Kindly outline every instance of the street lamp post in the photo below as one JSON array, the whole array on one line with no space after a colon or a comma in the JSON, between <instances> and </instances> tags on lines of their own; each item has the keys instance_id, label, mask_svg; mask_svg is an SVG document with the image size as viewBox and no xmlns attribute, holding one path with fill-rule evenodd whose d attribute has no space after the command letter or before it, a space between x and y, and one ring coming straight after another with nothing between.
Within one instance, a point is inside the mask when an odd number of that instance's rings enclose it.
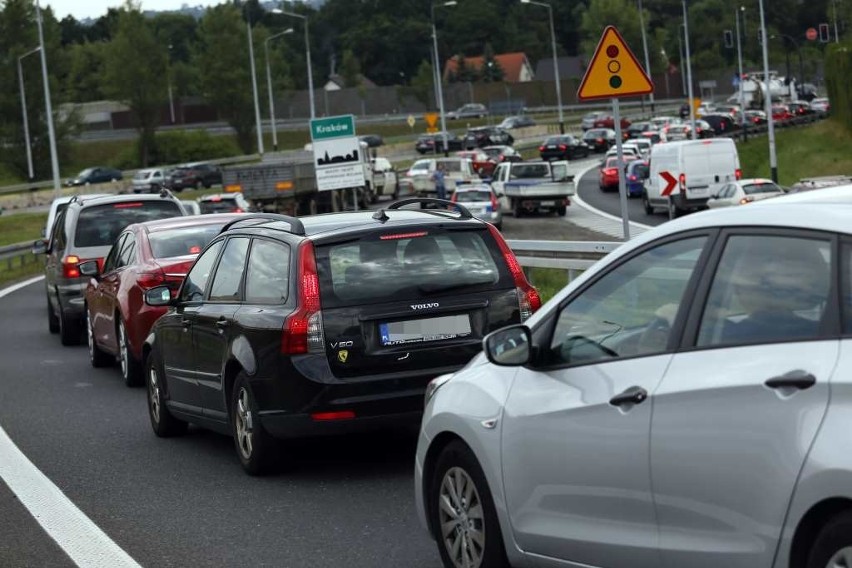
<instances>
[{"instance_id":1,"label":"street lamp post","mask_svg":"<svg viewBox=\"0 0 852 568\"><path fill-rule=\"evenodd\" d=\"M695 137L697 135L695 111L693 103L693 87L690 56L690 46L688 28L688 16L686 0L682 0L684 25L684 37L687 71L687 84L689 104L690 118L692 136Z\"/></svg>"},{"instance_id":2,"label":"street lamp post","mask_svg":"<svg viewBox=\"0 0 852 568\"><path fill-rule=\"evenodd\" d=\"M680 72L682 87L682 95L687 96L686 82L686 78L684 66L685 58L683 48L683 39L684 35L683 30L683 24L681 23L678 30L678 38L680 62Z\"/></svg>"},{"instance_id":3,"label":"street lamp post","mask_svg":"<svg viewBox=\"0 0 852 568\"><path fill-rule=\"evenodd\" d=\"M47 69L46 52L44 44L43 27L40 6L38 0L36 0L36 18L39 38L39 42L44 90L50 150L54 192L57 198L61 190L57 148L56 143L56 138L53 117L49 83Z\"/></svg>"},{"instance_id":4,"label":"street lamp post","mask_svg":"<svg viewBox=\"0 0 852 568\"><path fill-rule=\"evenodd\" d=\"M769 151L771 178L773 182L777 183L778 179L774 121L772 115L771 91L769 81L768 38L766 32L765 18L763 0L759 0L760 22L760 31L762 40L762 49L764 72L763 82L766 90L764 101L764 109L767 115Z\"/></svg>"},{"instance_id":5,"label":"street lamp post","mask_svg":"<svg viewBox=\"0 0 852 568\"><path fill-rule=\"evenodd\" d=\"M443 148L445 156L449 154L447 133L442 84L440 68L440 60L438 48L435 18L435 8L439 6L447 7L456 6L457 0L448 0L440 3L433 3L431 6L431 13L432 33L434 57L436 63L435 68L435 80L437 87L438 99L442 133L443 143Z\"/></svg>"},{"instance_id":6,"label":"street lamp post","mask_svg":"<svg viewBox=\"0 0 852 568\"><path fill-rule=\"evenodd\" d=\"M557 55L556 41L553 12L551 4L539 2L532 0L521 0L522 3L546 7L548 11L551 40L552 53L554 69L554 74L557 98L558 113L558 117L560 129L560 133L565 134L561 88L561 83Z\"/></svg>"},{"instance_id":7,"label":"street lamp post","mask_svg":"<svg viewBox=\"0 0 852 568\"><path fill-rule=\"evenodd\" d=\"M313 85L311 58L309 32L309 26L308 17L306 16L283 10L279 13L304 20L305 32L306 60L307 70L308 84L310 103L310 115L311 119L315 119L314 83Z\"/></svg>"},{"instance_id":8,"label":"street lamp post","mask_svg":"<svg viewBox=\"0 0 852 568\"><path fill-rule=\"evenodd\" d=\"M170 68L171 56L172 45L170 43L168 46L167 71L167 86L169 101L170 112L170 116L171 124L175 124L175 115L172 89Z\"/></svg>"},{"instance_id":9,"label":"street lamp post","mask_svg":"<svg viewBox=\"0 0 852 568\"><path fill-rule=\"evenodd\" d=\"M22 114L25 142L28 171L28 180L32 181L34 177L31 143L29 133L28 119L24 81L22 67L22 60L26 57L39 51L41 47L36 47L17 58L17 68L21 94Z\"/></svg>"},{"instance_id":10,"label":"street lamp post","mask_svg":"<svg viewBox=\"0 0 852 568\"><path fill-rule=\"evenodd\" d=\"M251 23L250 14L247 10L246 15L246 20L247 26L251 74L253 97L256 122L257 138L258 153L262 155L264 151L262 127L256 73L256 67L253 48L253 37Z\"/></svg>"},{"instance_id":11,"label":"street lamp post","mask_svg":"<svg viewBox=\"0 0 852 568\"><path fill-rule=\"evenodd\" d=\"M277 134L275 118L275 109L272 85L271 70L269 50L269 45L270 41L286 34L292 33L294 30L290 28L267 38L264 43L268 91L270 116L273 145L273 151L277 152L278 148Z\"/></svg>"},{"instance_id":12,"label":"street lamp post","mask_svg":"<svg viewBox=\"0 0 852 568\"><path fill-rule=\"evenodd\" d=\"M644 18L642 0L638 0L639 21L641 30L645 61L645 69L648 76L652 76L650 65L650 61L646 34L646 30L644 24ZM655 109L654 93L652 91L649 95L649 100L652 114L654 113Z\"/></svg>"},{"instance_id":13,"label":"street lamp post","mask_svg":"<svg viewBox=\"0 0 852 568\"><path fill-rule=\"evenodd\" d=\"M742 81L743 75L741 41L740 26L740 11L744 11L744 6L739 9L735 9L736 29L737 52L738 58L738 79L737 83L738 87L738 93L740 108L741 127L743 131L743 141L747 142L747 121L745 115L745 105Z\"/></svg>"}]
</instances>

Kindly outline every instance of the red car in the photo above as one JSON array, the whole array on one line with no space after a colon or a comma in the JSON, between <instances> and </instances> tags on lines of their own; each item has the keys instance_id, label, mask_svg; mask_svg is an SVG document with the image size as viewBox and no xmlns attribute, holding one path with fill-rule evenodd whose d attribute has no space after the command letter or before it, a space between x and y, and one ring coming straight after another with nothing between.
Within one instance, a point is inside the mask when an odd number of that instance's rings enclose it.
<instances>
[{"instance_id":1,"label":"red car","mask_svg":"<svg viewBox=\"0 0 852 568\"><path fill-rule=\"evenodd\" d=\"M772 116L773 120L778 121L784 121L790 119L794 116L786 105L772 105Z\"/></svg>"},{"instance_id":2,"label":"red car","mask_svg":"<svg viewBox=\"0 0 852 568\"><path fill-rule=\"evenodd\" d=\"M605 128L614 129L614 117L610 115L606 115L595 120L593 128ZM623 117L620 119L622 131L626 131L631 124L629 120Z\"/></svg>"},{"instance_id":3,"label":"red car","mask_svg":"<svg viewBox=\"0 0 852 568\"><path fill-rule=\"evenodd\" d=\"M617 190L619 185L618 165L618 161L616 157L609 157L600 171L600 176L599 185L601 190L606 191L614 189Z\"/></svg>"},{"instance_id":4,"label":"red car","mask_svg":"<svg viewBox=\"0 0 852 568\"><path fill-rule=\"evenodd\" d=\"M492 165L489 162L489 158L487 154L481 150L477 149L473 150L466 150L454 153L458 157L465 158L471 161L474 172L482 177L484 174L480 171L484 168L488 168ZM491 167L491 171L493 171L493 167Z\"/></svg>"},{"instance_id":5,"label":"red car","mask_svg":"<svg viewBox=\"0 0 852 568\"><path fill-rule=\"evenodd\" d=\"M241 214L212 214L212 215L180 217L129 225L116 239L100 271L96 260L79 264L81 273L92 277L85 292L85 308L90 360L93 367L111 366L118 358L125 383L130 387L140 382L142 371L142 345L154 323L168 308L148 306L144 301L145 290L166 284L174 297L197 256L228 222L240 218Z\"/></svg>"}]
</instances>

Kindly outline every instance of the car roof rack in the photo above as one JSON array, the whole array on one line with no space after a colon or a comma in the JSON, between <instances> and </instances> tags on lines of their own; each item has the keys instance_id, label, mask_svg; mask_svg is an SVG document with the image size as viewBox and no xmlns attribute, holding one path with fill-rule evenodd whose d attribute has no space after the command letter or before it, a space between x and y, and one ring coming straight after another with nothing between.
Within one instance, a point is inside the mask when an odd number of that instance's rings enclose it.
<instances>
[{"instance_id":1,"label":"car roof rack","mask_svg":"<svg viewBox=\"0 0 852 568\"><path fill-rule=\"evenodd\" d=\"M463 220L474 218L467 208L457 203L451 201L434 198L417 197L415 198L403 199L392 204L387 207L388 210L398 210L405 206L415 204L421 204L425 205L432 204L442 207L453 208L458 211L459 215L458 219ZM420 212L445 216L438 212L424 209ZM381 210L372 217L378 220L385 211Z\"/></svg>"},{"instance_id":2,"label":"car roof rack","mask_svg":"<svg viewBox=\"0 0 852 568\"><path fill-rule=\"evenodd\" d=\"M285 215L272 213L252 213L247 214L224 225L220 232L220 234L234 227L239 224L255 221L253 225L248 225L248 227L255 227L267 222L282 222L288 224L290 228L287 232L301 236L305 236L305 231L303 223L297 218Z\"/></svg>"}]
</instances>

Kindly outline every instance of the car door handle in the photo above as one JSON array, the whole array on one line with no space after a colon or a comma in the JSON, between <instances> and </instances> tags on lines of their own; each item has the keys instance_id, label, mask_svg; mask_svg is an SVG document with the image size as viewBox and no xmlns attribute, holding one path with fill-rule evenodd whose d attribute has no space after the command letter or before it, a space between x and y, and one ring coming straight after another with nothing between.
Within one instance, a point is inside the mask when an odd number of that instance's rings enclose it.
<instances>
[{"instance_id":1,"label":"car door handle","mask_svg":"<svg viewBox=\"0 0 852 568\"><path fill-rule=\"evenodd\" d=\"M775 389L786 388L792 388L800 390L805 390L813 386L816 382L816 377L812 374L802 370L794 370L779 376L768 379L764 383L767 387Z\"/></svg>"},{"instance_id":2,"label":"car door handle","mask_svg":"<svg viewBox=\"0 0 852 568\"><path fill-rule=\"evenodd\" d=\"M193 320L186 318L182 318L181 321L181 325L185 328L189 327L191 325L191 321Z\"/></svg>"},{"instance_id":3,"label":"car door handle","mask_svg":"<svg viewBox=\"0 0 852 568\"><path fill-rule=\"evenodd\" d=\"M227 327L228 327L229 323L226 319L220 319L215 322L216 327L223 329Z\"/></svg>"},{"instance_id":4,"label":"car door handle","mask_svg":"<svg viewBox=\"0 0 852 568\"><path fill-rule=\"evenodd\" d=\"M643 387L633 386L610 399L609 403L614 406L620 406L630 404L639 404L643 402L647 399L648 395L647 391Z\"/></svg>"}]
</instances>

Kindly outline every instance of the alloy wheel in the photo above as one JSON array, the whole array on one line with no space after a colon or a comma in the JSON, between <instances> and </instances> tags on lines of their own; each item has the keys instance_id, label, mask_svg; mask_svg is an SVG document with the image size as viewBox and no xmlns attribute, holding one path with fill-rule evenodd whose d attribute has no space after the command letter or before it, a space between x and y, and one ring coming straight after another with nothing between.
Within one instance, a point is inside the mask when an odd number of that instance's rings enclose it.
<instances>
[{"instance_id":1,"label":"alloy wheel","mask_svg":"<svg viewBox=\"0 0 852 568\"><path fill-rule=\"evenodd\" d=\"M457 568L477 568L481 566L485 547L485 523L483 506L474 482L466 471L458 466L448 469L442 480L438 497L441 537L449 557Z\"/></svg>"},{"instance_id":2,"label":"alloy wheel","mask_svg":"<svg viewBox=\"0 0 852 568\"><path fill-rule=\"evenodd\" d=\"M90 361L95 361L95 356L94 334L93 330L91 317L87 310L86 317L87 341Z\"/></svg>"},{"instance_id":3,"label":"alloy wheel","mask_svg":"<svg viewBox=\"0 0 852 568\"><path fill-rule=\"evenodd\" d=\"M828 562L825 568L852 568L852 546L847 546L835 553Z\"/></svg>"},{"instance_id":4,"label":"alloy wheel","mask_svg":"<svg viewBox=\"0 0 852 568\"><path fill-rule=\"evenodd\" d=\"M122 375L125 379L128 377L129 369L129 352L127 344L126 330L123 322L120 322L118 331L119 333L119 346L120 362Z\"/></svg>"},{"instance_id":5,"label":"alloy wheel","mask_svg":"<svg viewBox=\"0 0 852 568\"><path fill-rule=\"evenodd\" d=\"M149 371L148 383L149 401L149 407L153 420L158 423L160 422L161 400L160 388L157 371L152 365Z\"/></svg>"},{"instance_id":6,"label":"alloy wheel","mask_svg":"<svg viewBox=\"0 0 852 568\"><path fill-rule=\"evenodd\" d=\"M237 443L243 458L250 459L253 451L253 431L252 416L249 392L244 388L240 388L237 399L235 414L235 420Z\"/></svg>"}]
</instances>

